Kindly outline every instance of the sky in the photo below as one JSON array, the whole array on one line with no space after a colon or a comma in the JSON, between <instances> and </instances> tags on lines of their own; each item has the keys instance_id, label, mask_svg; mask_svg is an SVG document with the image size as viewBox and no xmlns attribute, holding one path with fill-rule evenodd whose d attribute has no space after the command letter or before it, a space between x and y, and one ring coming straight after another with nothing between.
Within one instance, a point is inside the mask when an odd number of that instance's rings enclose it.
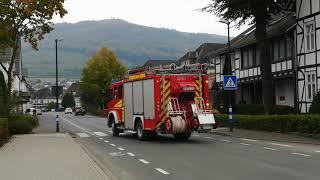
<instances>
[{"instance_id":1,"label":"sky","mask_svg":"<svg viewBox=\"0 0 320 180\"><path fill-rule=\"evenodd\" d=\"M86 20L100 20L114 18L118 18L137 24L154 27L173 29L184 32L203 33L227 35L227 31L226 25L218 22L220 19L213 14L198 11L200 10L197 10L207 5L212 0L66 0L65 6L69 13L62 19L56 16L54 19L55 24L63 22L74 23ZM231 28L230 36L236 36L248 27L247 26L240 29Z\"/></svg>"}]
</instances>

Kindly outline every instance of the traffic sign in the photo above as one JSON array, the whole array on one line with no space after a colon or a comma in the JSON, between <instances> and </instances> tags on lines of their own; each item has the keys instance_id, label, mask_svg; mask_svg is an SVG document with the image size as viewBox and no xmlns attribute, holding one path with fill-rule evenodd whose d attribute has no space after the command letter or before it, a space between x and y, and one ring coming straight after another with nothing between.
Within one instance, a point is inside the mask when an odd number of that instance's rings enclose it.
<instances>
[{"instance_id":1,"label":"traffic sign","mask_svg":"<svg viewBox=\"0 0 320 180\"><path fill-rule=\"evenodd\" d=\"M223 84L223 85L224 90L237 90L238 86L237 88L237 76L229 75L224 75Z\"/></svg>"}]
</instances>

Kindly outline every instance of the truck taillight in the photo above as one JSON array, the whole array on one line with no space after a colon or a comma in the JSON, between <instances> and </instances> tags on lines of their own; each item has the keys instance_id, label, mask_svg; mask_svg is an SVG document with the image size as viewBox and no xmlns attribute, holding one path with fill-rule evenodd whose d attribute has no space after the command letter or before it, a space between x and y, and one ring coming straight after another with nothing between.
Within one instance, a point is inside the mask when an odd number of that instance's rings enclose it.
<instances>
[{"instance_id":1,"label":"truck taillight","mask_svg":"<svg viewBox=\"0 0 320 180\"><path fill-rule=\"evenodd\" d=\"M205 81L208 85L209 81L208 80Z\"/></svg>"},{"instance_id":2,"label":"truck taillight","mask_svg":"<svg viewBox=\"0 0 320 180\"><path fill-rule=\"evenodd\" d=\"M209 107L209 103L206 103L206 106Z\"/></svg>"}]
</instances>

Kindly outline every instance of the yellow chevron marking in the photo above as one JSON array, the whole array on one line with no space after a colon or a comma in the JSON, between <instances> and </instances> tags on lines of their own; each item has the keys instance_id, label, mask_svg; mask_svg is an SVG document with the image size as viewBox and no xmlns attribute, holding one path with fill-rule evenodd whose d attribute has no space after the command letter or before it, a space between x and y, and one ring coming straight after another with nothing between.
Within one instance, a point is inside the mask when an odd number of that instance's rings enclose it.
<instances>
[{"instance_id":1,"label":"yellow chevron marking","mask_svg":"<svg viewBox=\"0 0 320 180\"><path fill-rule=\"evenodd\" d=\"M122 108L123 106L123 101L121 99L119 102L115 104L114 108Z\"/></svg>"}]
</instances>

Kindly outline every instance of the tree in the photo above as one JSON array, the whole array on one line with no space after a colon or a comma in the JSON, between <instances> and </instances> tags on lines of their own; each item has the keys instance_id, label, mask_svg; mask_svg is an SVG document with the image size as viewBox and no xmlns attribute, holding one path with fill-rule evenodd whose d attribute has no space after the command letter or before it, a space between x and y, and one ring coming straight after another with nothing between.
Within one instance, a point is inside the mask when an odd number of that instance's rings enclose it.
<instances>
[{"instance_id":1,"label":"tree","mask_svg":"<svg viewBox=\"0 0 320 180\"><path fill-rule=\"evenodd\" d=\"M12 85L12 72L14 65L19 46L19 42L23 39L27 42L30 43L33 49L37 50L38 41L43 39L45 34L50 33L53 29L53 22L51 21L54 15L58 15L62 18L67 12L63 6L64 0L0 0L0 28L1 26L0 35L1 38L0 43L0 49L7 48L12 48L12 55L10 59L8 69L1 61L0 64L4 70L8 78L6 85L6 95L10 100ZM7 103L6 107L9 107Z\"/></svg>"},{"instance_id":2,"label":"tree","mask_svg":"<svg viewBox=\"0 0 320 180\"><path fill-rule=\"evenodd\" d=\"M110 49L106 48L102 48L94 54L87 62L82 72L82 75L80 87L82 91L81 101L87 106L93 106L96 108L106 103L108 96L108 88L113 78L114 79L122 79L127 69L118 59L115 55Z\"/></svg>"},{"instance_id":3,"label":"tree","mask_svg":"<svg viewBox=\"0 0 320 180\"><path fill-rule=\"evenodd\" d=\"M71 107L75 107L75 101L73 95L70 93L66 93L63 98L62 101L62 106L65 108Z\"/></svg>"},{"instance_id":4,"label":"tree","mask_svg":"<svg viewBox=\"0 0 320 180\"><path fill-rule=\"evenodd\" d=\"M256 28L255 32L255 36L257 43L257 49L260 50L261 70L262 79L263 95L263 99L265 111L266 114L270 114L275 104L273 80L271 69L271 63L272 63L269 50L270 43L267 37L266 33L267 24L271 16L280 13L291 10L292 9L288 9L289 5L291 6L294 0L211 0L212 2L207 6L202 9L202 11L207 12L214 13L218 16L224 19L235 22L238 28L246 23L255 23Z\"/></svg>"},{"instance_id":5,"label":"tree","mask_svg":"<svg viewBox=\"0 0 320 180\"><path fill-rule=\"evenodd\" d=\"M56 107L56 103L52 101L48 104L48 108L49 110L57 108Z\"/></svg>"}]
</instances>

